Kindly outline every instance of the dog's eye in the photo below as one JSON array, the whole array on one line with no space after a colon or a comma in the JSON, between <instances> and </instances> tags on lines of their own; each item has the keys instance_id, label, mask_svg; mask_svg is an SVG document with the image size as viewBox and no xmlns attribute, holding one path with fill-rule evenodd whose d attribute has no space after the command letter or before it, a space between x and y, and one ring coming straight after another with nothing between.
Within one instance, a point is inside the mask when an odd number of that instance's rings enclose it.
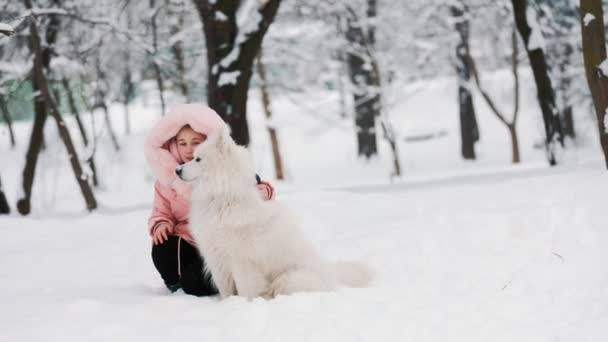
<instances>
[{"instance_id":1,"label":"dog's eye","mask_svg":"<svg viewBox=\"0 0 608 342\"><path fill-rule=\"evenodd\" d=\"M201 160L200 156L199 158L198 156L195 160L196 162L200 162Z\"/></svg>"}]
</instances>

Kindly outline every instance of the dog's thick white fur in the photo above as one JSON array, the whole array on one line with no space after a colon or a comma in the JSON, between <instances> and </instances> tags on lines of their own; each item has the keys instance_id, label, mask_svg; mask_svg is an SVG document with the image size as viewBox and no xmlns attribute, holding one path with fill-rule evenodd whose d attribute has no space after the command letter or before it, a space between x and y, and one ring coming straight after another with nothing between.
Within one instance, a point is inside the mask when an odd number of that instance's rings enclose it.
<instances>
[{"instance_id":1,"label":"dog's thick white fur","mask_svg":"<svg viewBox=\"0 0 608 342\"><path fill-rule=\"evenodd\" d=\"M306 291L325 291L332 290L341 285L353 287L365 287L371 280L370 270L364 265L354 262L330 262L321 257L300 231L297 221L288 208L274 200L264 201L257 190L253 164L246 149L236 144L229 135L229 130L225 126L196 148L193 160L178 167L177 172L182 180L193 182L189 227L207 266L206 272L210 272L222 299L235 294L251 298L260 296L266 298Z\"/></svg>"}]
</instances>

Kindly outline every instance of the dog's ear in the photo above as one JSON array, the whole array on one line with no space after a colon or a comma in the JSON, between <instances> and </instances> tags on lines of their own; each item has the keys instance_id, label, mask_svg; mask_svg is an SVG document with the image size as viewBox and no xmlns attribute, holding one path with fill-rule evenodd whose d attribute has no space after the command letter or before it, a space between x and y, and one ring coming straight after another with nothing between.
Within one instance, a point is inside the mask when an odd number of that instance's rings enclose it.
<instances>
[{"instance_id":1,"label":"dog's ear","mask_svg":"<svg viewBox=\"0 0 608 342\"><path fill-rule=\"evenodd\" d=\"M225 151L228 149L232 139L230 135L230 130L228 126L229 125L224 125L218 130L217 135L215 141L216 148L220 151Z\"/></svg>"}]
</instances>

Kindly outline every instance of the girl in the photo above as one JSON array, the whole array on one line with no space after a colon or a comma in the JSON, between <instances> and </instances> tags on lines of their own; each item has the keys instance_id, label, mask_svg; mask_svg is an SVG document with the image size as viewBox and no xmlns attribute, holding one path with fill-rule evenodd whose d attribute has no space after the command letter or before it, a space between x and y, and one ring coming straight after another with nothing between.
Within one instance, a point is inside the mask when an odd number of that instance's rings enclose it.
<instances>
[{"instance_id":1,"label":"girl","mask_svg":"<svg viewBox=\"0 0 608 342\"><path fill-rule=\"evenodd\" d=\"M198 251L188 228L189 199L192 186L180 180L174 172L178 165L192 160L194 149L218 128L225 124L213 110L203 104L184 104L176 107L153 127L145 143L145 155L148 163L157 179L155 185L154 206L148 222L149 231L152 241L152 260L168 289L173 292L181 287L185 293L200 296L217 295L217 290L209 276L203 274L204 262ZM273 199L273 188L269 183L260 181L256 174L251 176L258 179L258 189L265 200Z\"/></svg>"}]
</instances>

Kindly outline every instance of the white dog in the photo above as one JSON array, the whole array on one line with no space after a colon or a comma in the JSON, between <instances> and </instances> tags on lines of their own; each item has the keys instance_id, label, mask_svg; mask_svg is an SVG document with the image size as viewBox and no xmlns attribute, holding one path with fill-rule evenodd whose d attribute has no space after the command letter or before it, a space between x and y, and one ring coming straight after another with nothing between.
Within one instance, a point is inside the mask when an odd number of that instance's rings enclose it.
<instances>
[{"instance_id":1,"label":"white dog","mask_svg":"<svg viewBox=\"0 0 608 342\"><path fill-rule=\"evenodd\" d=\"M207 266L206 272L210 272L222 299L235 294L251 298L260 296L267 298L304 291L329 291L341 285L353 287L365 287L371 279L370 271L362 264L351 262L332 263L324 260L303 236L293 215L287 208L275 200L264 201L256 188L255 172L247 150L234 142L230 136L228 128L224 127L196 148L193 160L178 167L175 171L183 181L193 182L189 227Z\"/></svg>"}]
</instances>

